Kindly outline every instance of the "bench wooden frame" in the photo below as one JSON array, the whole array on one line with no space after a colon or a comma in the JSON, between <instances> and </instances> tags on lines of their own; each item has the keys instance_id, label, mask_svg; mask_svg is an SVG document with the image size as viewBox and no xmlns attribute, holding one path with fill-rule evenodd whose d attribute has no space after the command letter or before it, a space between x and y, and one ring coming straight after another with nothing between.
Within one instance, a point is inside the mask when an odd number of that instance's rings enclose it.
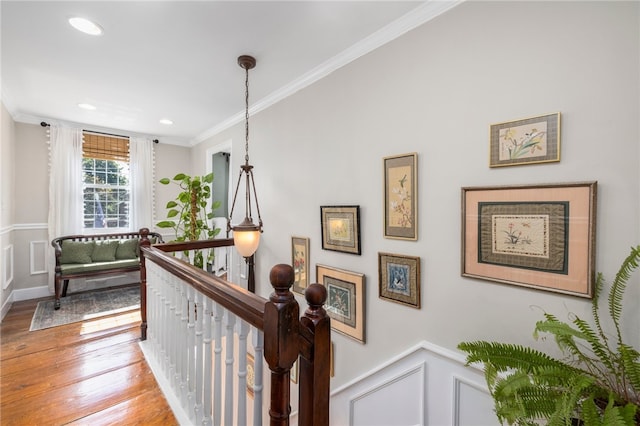
<instances>
[{"instance_id":1,"label":"bench wooden frame","mask_svg":"<svg viewBox=\"0 0 640 426\"><path fill-rule=\"evenodd\" d=\"M150 232L148 228L142 228L138 232L118 233L87 235L71 235L55 238L51 243L55 250L55 258L56 262L55 269L54 285L55 291L55 299L54 310L60 309L60 296L65 297L68 289L68 284L70 279L81 278L119 273L135 272L140 270L140 262L135 266L115 266L112 268L95 271L91 271L70 273L63 273L61 266L62 247L63 241L76 241L80 242L91 241L120 240L139 239L140 247L151 245L150 238L155 238L158 243L164 242L160 233ZM61 282L63 282L63 287L61 290Z\"/></svg>"}]
</instances>

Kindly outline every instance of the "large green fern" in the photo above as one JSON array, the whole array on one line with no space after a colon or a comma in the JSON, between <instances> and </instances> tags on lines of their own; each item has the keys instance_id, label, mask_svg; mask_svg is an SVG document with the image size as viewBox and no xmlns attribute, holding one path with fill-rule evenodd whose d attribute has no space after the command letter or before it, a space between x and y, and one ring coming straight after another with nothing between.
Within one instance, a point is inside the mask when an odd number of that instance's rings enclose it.
<instances>
[{"instance_id":1,"label":"large green fern","mask_svg":"<svg viewBox=\"0 0 640 426\"><path fill-rule=\"evenodd\" d=\"M576 423L586 426L625 426L640 425L640 352L622 341L621 322L624 292L632 273L640 265L640 246L636 246L623 262L609 290L608 309L614 330L608 334L601 325L598 300L605 283L602 274L597 275L592 303L592 324L574 315L569 323L561 321L552 314L544 313L544 320L537 322L534 333L535 338L541 333L551 334L567 358L560 360L528 347L506 343L479 341L459 343L458 348L467 353L467 364L482 363L488 387L495 402L495 410L499 420L508 424L521 426L538 424L539 420L546 420L549 426L568 426Z\"/></svg>"}]
</instances>

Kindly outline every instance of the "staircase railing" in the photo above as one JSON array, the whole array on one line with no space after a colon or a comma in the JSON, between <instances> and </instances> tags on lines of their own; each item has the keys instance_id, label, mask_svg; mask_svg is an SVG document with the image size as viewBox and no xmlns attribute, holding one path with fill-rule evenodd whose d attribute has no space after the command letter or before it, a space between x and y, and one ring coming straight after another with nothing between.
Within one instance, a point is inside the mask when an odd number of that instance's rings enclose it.
<instances>
[{"instance_id":1,"label":"staircase railing","mask_svg":"<svg viewBox=\"0 0 640 426\"><path fill-rule=\"evenodd\" d=\"M165 382L169 383L173 393L192 423L221 425L244 424L262 425L263 409L268 409L269 423L273 425L288 425L291 412L290 401L290 371L297 359L299 364L299 386L298 425L325 426L329 423L330 320L323 308L327 296L325 286L311 283L305 294L308 306L302 316L290 288L294 280L293 268L289 265L276 265L269 271L273 293L266 299L206 271L199 269L176 257L174 253L197 249L233 246L233 240L227 239L174 244L170 243L153 245L142 234L141 245L141 335ZM253 355L254 362L253 371L247 361L247 355ZM271 374L262 374L263 358ZM268 398L263 398L263 388L269 388ZM253 398L253 405L246 397Z\"/></svg>"}]
</instances>

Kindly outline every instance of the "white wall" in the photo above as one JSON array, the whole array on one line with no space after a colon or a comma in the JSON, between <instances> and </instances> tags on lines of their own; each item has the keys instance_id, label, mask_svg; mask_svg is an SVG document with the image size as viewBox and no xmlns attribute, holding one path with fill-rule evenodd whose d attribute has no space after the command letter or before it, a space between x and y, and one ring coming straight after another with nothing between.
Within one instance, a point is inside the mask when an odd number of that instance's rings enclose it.
<instances>
[{"instance_id":1,"label":"white wall","mask_svg":"<svg viewBox=\"0 0 640 426\"><path fill-rule=\"evenodd\" d=\"M15 130L15 124L4 105L0 102L0 318L4 317L11 302L11 292L14 286L15 278L15 248L13 242L14 234L12 225L15 213L14 165L13 161Z\"/></svg>"},{"instance_id":2,"label":"white wall","mask_svg":"<svg viewBox=\"0 0 640 426\"><path fill-rule=\"evenodd\" d=\"M453 350L463 340L492 339L532 345L532 329L544 308L564 319L569 311L589 317L589 301L580 298L460 277L460 188L464 186L525 184L598 180L597 269L611 278L631 246L640 243L639 226L640 165L639 6L638 2L467 2L337 71L322 80L252 117L250 151L264 225L263 241L258 254L258 292L266 297L271 291L267 279L271 265L290 262L290 236L309 236L312 272L317 262L366 274L366 345L334 333L337 373L331 384L336 389L423 340ZM555 112L562 112L562 161L558 163L489 169L487 161L489 124ZM419 178L419 240L413 243L382 238L382 157L417 151ZM422 307L419 311L378 299L377 252L388 252L422 257ZM320 205L359 204L361 211L362 256L358 256L321 250ZM194 147L191 156L194 173L205 173L205 149L233 139L232 170L237 171L243 154L243 124L239 124ZM627 291L625 333L633 345L639 346L640 291L637 277ZM251 73L261 73L259 64Z\"/></svg>"}]
</instances>

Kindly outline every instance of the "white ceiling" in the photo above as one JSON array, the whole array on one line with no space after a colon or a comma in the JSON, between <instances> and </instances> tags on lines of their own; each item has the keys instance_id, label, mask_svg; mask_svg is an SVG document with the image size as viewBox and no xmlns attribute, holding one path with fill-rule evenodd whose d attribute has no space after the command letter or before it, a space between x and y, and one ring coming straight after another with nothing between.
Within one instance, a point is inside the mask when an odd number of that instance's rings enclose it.
<instances>
[{"instance_id":1,"label":"white ceiling","mask_svg":"<svg viewBox=\"0 0 640 426\"><path fill-rule=\"evenodd\" d=\"M196 143L244 118L244 70L237 65L238 55L249 54L257 58L257 65L250 73L250 100L252 114L296 91L362 55L453 7L458 2L428 1L69 1L2 1L0 5L1 25L1 89L3 102L16 121L79 123L96 130L116 130L159 138L161 142L187 145ZM76 31L66 22L72 15L89 18L104 28L103 36L90 36ZM97 106L96 111L86 111L76 107L81 102ZM173 126L159 124L161 118L173 119Z\"/></svg>"}]
</instances>

